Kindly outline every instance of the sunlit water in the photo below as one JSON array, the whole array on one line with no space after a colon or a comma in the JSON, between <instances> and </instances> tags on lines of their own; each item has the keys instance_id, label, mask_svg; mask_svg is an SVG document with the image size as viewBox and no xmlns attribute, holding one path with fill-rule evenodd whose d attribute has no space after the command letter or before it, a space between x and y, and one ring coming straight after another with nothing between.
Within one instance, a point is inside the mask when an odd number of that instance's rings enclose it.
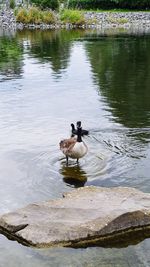
<instances>
[{"instance_id":1,"label":"sunlit water","mask_svg":"<svg viewBox=\"0 0 150 267\"><path fill-rule=\"evenodd\" d=\"M61 197L63 192L74 190L78 187L86 185L104 186L108 187L119 186L125 186L134 187L145 192L150 192L150 71L150 35L146 34L105 33L76 31L52 31L47 32L33 31L10 33L4 33L0 35L0 180L0 214L11 211L31 203ZM149 254L150 244L149 239L137 245L119 249L90 248L77 250L64 248L39 250L24 247L16 242L7 240L4 236L0 235L0 267L53 266L99 266L103 267L130 266L134 267L145 266L150 266L150 258ZM70 123L78 121L82 121L83 128L88 129L90 134L84 138L89 150L88 154L81 160L78 166L74 160L69 160L69 166L66 166L65 158L59 149L59 140L70 136Z\"/></svg>"}]
</instances>

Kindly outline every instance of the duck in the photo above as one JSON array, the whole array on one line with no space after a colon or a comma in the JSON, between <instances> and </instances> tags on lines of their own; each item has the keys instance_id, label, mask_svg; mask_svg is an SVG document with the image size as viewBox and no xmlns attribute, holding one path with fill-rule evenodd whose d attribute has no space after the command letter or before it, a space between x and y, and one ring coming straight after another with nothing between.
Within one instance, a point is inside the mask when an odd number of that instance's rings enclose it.
<instances>
[{"instance_id":1,"label":"duck","mask_svg":"<svg viewBox=\"0 0 150 267\"><path fill-rule=\"evenodd\" d=\"M60 149L62 152L66 157L66 162L68 166L68 158L76 159L78 164L80 158L84 157L87 153L88 152L88 148L84 141L82 139L82 127L77 126L77 137L75 136L68 139L61 140L59 144L60 145Z\"/></svg>"},{"instance_id":2,"label":"duck","mask_svg":"<svg viewBox=\"0 0 150 267\"><path fill-rule=\"evenodd\" d=\"M73 137L75 135L77 135L77 129L75 129L75 126L72 122L71 125L71 129L72 127L71 131L72 135L70 136ZM81 134L82 136L90 134L89 133L89 131L84 129L82 129ZM77 124L77 128L80 127L81 127L81 121L77 121L76 126Z\"/></svg>"}]
</instances>

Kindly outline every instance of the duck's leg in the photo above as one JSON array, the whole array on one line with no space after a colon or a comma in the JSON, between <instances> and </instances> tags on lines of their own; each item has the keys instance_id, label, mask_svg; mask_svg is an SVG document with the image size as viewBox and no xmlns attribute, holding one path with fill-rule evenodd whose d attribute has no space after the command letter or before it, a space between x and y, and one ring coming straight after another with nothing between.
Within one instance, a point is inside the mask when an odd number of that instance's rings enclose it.
<instances>
[{"instance_id":1,"label":"duck's leg","mask_svg":"<svg viewBox=\"0 0 150 267\"><path fill-rule=\"evenodd\" d=\"M77 164L79 164L79 159L77 157Z\"/></svg>"},{"instance_id":2,"label":"duck's leg","mask_svg":"<svg viewBox=\"0 0 150 267\"><path fill-rule=\"evenodd\" d=\"M68 167L68 156L66 156L66 164Z\"/></svg>"}]
</instances>

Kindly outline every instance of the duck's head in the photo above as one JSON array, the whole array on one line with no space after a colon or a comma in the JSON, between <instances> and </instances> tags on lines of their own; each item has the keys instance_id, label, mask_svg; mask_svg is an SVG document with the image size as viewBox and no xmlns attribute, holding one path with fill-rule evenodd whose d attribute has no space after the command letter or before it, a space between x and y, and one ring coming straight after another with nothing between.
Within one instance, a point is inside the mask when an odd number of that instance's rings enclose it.
<instances>
[{"instance_id":1,"label":"duck's head","mask_svg":"<svg viewBox=\"0 0 150 267\"><path fill-rule=\"evenodd\" d=\"M81 128L81 121L77 121L76 126L77 124L77 128Z\"/></svg>"},{"instance_id":2,"label":"duck's head","mask_svg":"<svg viewBox=\"0 0 150 267\"><path fill-rule=\"evenodd\" d=\"M73 123L71 123L72 131L76 130L75 129L75 127Z\"/></svg>"}]
</instances>

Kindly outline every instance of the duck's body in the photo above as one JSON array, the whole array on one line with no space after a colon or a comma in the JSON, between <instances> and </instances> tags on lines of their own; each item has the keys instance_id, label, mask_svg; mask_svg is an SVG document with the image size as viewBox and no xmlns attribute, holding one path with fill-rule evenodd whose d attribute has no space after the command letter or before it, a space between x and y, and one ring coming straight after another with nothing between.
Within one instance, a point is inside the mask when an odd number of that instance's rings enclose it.
<instances>
[{"instance_id":1,"label":"duck's body","mask_svg":"<svg viewBox=\"0 0 150 267\"><path fill-rule=\"evenodd\" d=\"M72 148L73 149L68 150L68 155L70 158L77 159L82 158L87 152L87 147L84 142L76 142Z\"/></svg>"},{"instance_id":2,"label":"duck's body","mask_svg":"<svg viewBox=\"0 0 150 267\"><path fill-rule=\"evenodd\" d=\"M66 157L67 162L68 164L68 157L70 158L77 159L77 163L80 158L82 158L87 153L88 149L86 144L82 141L81 134L82 128L80 127L81 128L77 128L77 137L72 137L68 139L65 139L60 142L60 149Z\"/></svg>"}]
</instances>

